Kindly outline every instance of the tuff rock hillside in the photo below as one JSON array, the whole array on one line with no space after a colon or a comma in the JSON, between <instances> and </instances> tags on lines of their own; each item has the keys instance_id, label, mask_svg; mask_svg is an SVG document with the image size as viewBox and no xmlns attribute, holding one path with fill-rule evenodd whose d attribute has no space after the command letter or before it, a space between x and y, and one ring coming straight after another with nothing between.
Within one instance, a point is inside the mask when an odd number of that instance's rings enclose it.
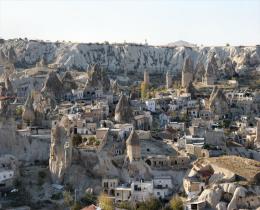
<instances>
[{"instance_id":1,"label":"tuff rock hillside","mask_svg":"<svg viewBox=\"0 0 260 210\"><path fill-rule=\"evenodd\" d=\"M39 62L57 67L68 69L72 68L81 70L86 69L90 64L99 63L105 66L109 70L118 72L123 69L127 71L142 72L145 68L149 71L156 71L161 72L170 71L174 73L181 71L183 63L185 57L189 56L191 58L195 68L197 64L206 66L214 54L219 68L230 71L230 66L235 65L235 71L246 69L245 67L257 67L260 63L260 46L244 47L246 46L228 47L204 47L156 46L141 45L125 43L126 44L113 44L105 43L101 44L95 43L88 43L54 42L56 43L23 39L13 39L11 40L1 40L0 45L0 61L6 60L12 63L17 67L27 68L35 65Z\"/></svg>"}]
</instances>

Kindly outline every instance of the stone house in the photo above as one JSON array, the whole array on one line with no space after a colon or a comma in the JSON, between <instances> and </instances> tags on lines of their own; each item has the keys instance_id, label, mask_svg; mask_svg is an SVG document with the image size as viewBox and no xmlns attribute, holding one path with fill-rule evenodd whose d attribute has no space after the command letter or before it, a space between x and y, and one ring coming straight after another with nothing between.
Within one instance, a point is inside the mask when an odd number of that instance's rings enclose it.
<instances>
[{"instance_id":1,"label":"stone house","mask_svg":"<svg viewBox=\"0 0 260 210\"><path fill-rule=\"evenodd\" d=\"M158 176L153 178L153 183L154 187L153 192L154 196L159 199L163 199L171 195L171 189L173 188L172 179L170 176Z\"/></svg>"},{"instance_id":2,"label":"stone house","mask_svg":"<svg viewBox=\"0 0 260 210\"><path fill-rule=\"evenodd\" d=\"M119 181L118 182L118 178L103 178L102 181L102 186L103 192L109 195L110 196L115 196L115 190L118 185Z\"/></svg>"},{"instance_id":3,"label":"stone house","mask_svg":"<svg viewBox=\"0 0 260 210\"><path fill-rule=\"evenodd\" d=\"M136 202L140 202L148 200L154 193L153 192L153 181L145 181L142 180L138 181L133 181L131 184L131 190L132 194L131 196L131 200Z\"/></svg>"},{"instance_id":4,"label":"stone house","mask_svg":"<svg viewBox=\"0 0 260 210\"><path fill-rule=\"evenodd\" d=\"M156 101L152 99L148 100L145 101L145 102L147 110L153 112L155 112L156 108Z\"/></svg>"},{"instance_id":5,"label":"stone house","mask_svg":"<svg viewBox=\"0 0 260 210\"><path fill-rule=\"evenodd\" d=\"M115 202L120 202L129 201L131 198L132 193L131 192L131 187L125 186L119 186L115 188Z\"/></svg>"}]
</instances>

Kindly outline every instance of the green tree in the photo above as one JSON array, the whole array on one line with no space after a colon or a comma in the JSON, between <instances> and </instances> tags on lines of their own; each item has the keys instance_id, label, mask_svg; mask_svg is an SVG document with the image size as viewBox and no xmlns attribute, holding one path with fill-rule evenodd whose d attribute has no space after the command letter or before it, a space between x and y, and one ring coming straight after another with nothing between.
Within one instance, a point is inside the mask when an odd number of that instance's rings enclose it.
<instances>
[{"instance_id":1,"label":"green tree","mask_svg":"<svg viewBox=\"0 0 260 210\"><path fill-rule=\"evenodd\" d=\"M15 111L16 116L21 117L23 112L23 107L21 106L17 106L16 110Z\"/></svg>"},{"instance_id":2,"label":"green tree","mask_svg":"<svg viewBox=\"0 0 260 210\"><path fill-rule=\"evenodd\" d=\"M81 198L80 202L81 200L81 202L84 206L88 206L92 204L96 204L97 199L96 196L92 195L94 194L89 193L85 193L85 195Z\"/></svg>"},{"instance_id":3,"label":"green tree","mask_svg":"<svg viewBox=\"0 0 260 210\"><path fill-rule=\"evenodd\" d=\"M182 199L178 196L173 197L170 201L170 206L172 209L173 210L183 210L183 203Z\"/></svg>"},{"instance_id":4,"label":"green tree","mask_svg":"<svg viewBox=\"0 0 260 210\"><path fill-rule=\"evenodd\" d=\"M73 146L77 146L82 143L82 136L79 134L75 134L72 139L72 142Z\"/></svg>"},{"instance_id":5,"label":"green tree","mask_svg":"<svg viewBox=\"0 0 260 210\"><path fill-rule=\"evenodd\" d=\"M96 138L93 136L92 136L88 138L88 144L90 145L94 145L95 141L96 143Z\"/></svg>"},{"instance_id":6,"label":"green tree","mask_svg":"<svg viewBox=\"0 0 260 210\"><path fill-rule=\"evenodd\" d=\"M141 85L141 98L143 99L147 99L149 96L149 85L146 83L142 82Z\"/></svg>"},{"instance_id":7,"label":"green tree","mask_svg":"<svg viewBox=\"0 0 260 210\"><path fill-rule=\"evenodd\" d=\"M113 200L105 194L104 195L103 193L99 195L98 200L100 206L102 210L112 210L114 209Z\"/></svg>"}]
</instances>

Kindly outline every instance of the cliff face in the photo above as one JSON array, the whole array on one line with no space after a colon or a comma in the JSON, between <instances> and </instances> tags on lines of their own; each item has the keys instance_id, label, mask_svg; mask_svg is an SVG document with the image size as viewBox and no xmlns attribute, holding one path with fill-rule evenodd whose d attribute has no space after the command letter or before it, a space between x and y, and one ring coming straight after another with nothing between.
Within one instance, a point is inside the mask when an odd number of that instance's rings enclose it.
<instances>
[{"instance_id":1,"label":"cliff face","mask_svg":"<svg viewBox=\"0 0 260 210\"><path fill-rule=\"evenodd\" d=\"M64 175L67 169L70 165L71 164L72 152L72 147L71 138L69 134L69 129L68 125L69 121L67 117L63 117L61 121L57 122L55 121L51 131L51 140L50 153L49 166L52 177L53 182L58 183L62 182L64 177Z\"/></svg>"},{"instance_id":2,"label":"cliff face","mask_svg":"<svg viewBox=\"0 0 260 210\"><path fill-rule=\"evenodd\" d=\"M1 119L0 126L0 134L1 138L0 143L0 155L10 154L15 156L18 160L24 162L47 161L49 158L49 151L50 143L49 134L38 135L28 135L17 132L15 122L11 119L4 119L6 120Z\"/></svg>"},{"instance_id":3,"label":"cliff face","mask_svg":"<svg viewBox=\"0 0 260 210\"><path fill-rule=\"evenodd\" d=\"M260 47L256 46L257 47L163 47L132 44L98 44L68 43L48 42L18 39L14 40L6 40L0 44L0 50L1 58L15 63L16 67L21 67L26 68L34 65L38 62L43 60L45 64L54 64L58 66L66 68L87 69L88 65L96 63L99 63L105 66L109 71L118 71L124 69L127 71L141 72L145 69L152 71L167 72L165 71L177 72L181 71L184 59L188 56L192 59L193 64L196 65L200 62L206 65L212 56L215 55L216 61L219 68L225 64L227 57L229 62L231 61L236 64L236 71L250 66L258 66L260 63Z\"/></svg>"}]
</instances>

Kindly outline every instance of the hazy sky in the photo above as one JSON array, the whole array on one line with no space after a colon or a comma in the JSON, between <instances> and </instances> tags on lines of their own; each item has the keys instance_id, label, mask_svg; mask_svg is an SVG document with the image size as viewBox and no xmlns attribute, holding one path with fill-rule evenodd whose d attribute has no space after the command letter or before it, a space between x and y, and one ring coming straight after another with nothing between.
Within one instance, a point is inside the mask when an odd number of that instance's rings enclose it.
<instances>
[{"instance_id":1,"label":"hazy sky","mask_svg":"<svg viewBox=\"0 0 260 210\"><path fill-rule=\"evenodd\" d=\"M8 38L26 37L30 39L59 40L67 40L81 42L101 42L105 41L114 42L131 42L144 43L146 38L149 44L165 44L179 40L183 40L197 44L212 45L224 45L229 42L232 45L249 45L260 44L260 0L160 0L120 0L105 0L84 0L0 0L0 37L7 39Z\"/></svg>"}]
</instances>

